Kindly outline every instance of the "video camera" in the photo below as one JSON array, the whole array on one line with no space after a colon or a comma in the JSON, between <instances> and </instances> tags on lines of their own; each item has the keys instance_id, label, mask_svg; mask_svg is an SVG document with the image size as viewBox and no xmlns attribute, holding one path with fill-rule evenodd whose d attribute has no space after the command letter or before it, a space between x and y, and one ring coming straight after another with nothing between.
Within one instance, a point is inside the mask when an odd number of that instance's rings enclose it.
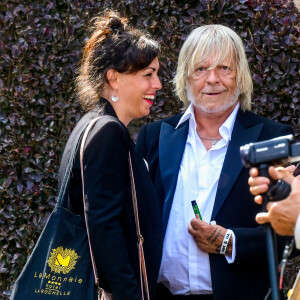
<instances>
[{"instance_id":1,"label":"video camera","mask_svg":"<svg viewBox=\"0 0 300 300\"><path fill-rule=\"evenodd\" d=\"M292 163L300 161L300 142L295 142L294 135L287 135L272 139L254 143L247 144L241 147L240 146L240 151L242 162L245 167L258 167L260 175L264 176L269 178L268 171L268 167L271 165L287 165L288 163ZM289 195L290 191L290 185L282 180L278 180L270 184L269 189L266 194L271 201L276 201L281 200L285 198Z\"/></svg>"}]
</instances>

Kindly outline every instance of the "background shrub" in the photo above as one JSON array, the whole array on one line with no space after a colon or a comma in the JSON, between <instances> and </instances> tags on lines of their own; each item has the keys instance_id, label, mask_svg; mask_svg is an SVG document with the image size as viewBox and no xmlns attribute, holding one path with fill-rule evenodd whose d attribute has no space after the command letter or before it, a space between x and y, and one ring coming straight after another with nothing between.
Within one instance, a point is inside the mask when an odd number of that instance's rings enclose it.
<instances>
[{"instance_id":1,"label":"background shrub","mask_svg":"<svg viewBox=\"0 0 300 300\"><path fill-rule=\"evenodd\" d=\"M138 130L143 123L163 118L180 112L181 105L172 92L173 88L169 81L174 77L179 49L186 37L192 29L202 24L220 23L232 28L243 38L254 82L253 111L270 118L293 126L298 137L300 133L299 70L299 13L292 2L281 0L260 1L256 0L192 0L188 1L172 0L128 0L124 1L84 0L29 0L25 1L11 0L2 0L0 4L0 98L0 202L0 298L6 298L10 294L11 286L21 270L55 204L56 187L59 162L65 142L75 124L83 113L74 97L74 80L81 56L81 50L88 34L87 27L89 20L106 8L116 9L128 17L133 25L146 29L156 37L162 47L160 74L163 86L149 116L131 125L132 134L136 138Z\"/></svg>"}]
</instances>

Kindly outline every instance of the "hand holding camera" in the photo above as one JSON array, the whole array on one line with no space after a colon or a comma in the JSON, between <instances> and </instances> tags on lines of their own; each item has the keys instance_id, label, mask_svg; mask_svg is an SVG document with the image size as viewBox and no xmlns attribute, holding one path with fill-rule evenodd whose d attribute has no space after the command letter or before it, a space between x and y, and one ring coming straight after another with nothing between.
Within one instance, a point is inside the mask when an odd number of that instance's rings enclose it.
<instances>
[{"instance_id":1,"label":"hand holding camera","mask_svg":"<svg viewBox=\"0 0 300 300\"><path fill-rule=\"evenodd\" d=\"M298 217L300 213L300 177L294 177L291 173L295 171L295 166L291 166L287 168L278 167L280 168L269 167L269 171L270 177L274 180L280 179L290 184L292 190L288 197L282 201L270 202L267 203L267 212L259 213L256 217L256 221L260 224L269 222L276 232L281 235L288 235L292 236L294 233L294 228ZM258 173L257 167L250 170L249 186L250 184L250 192L255 196L255 202L262 205L262 197L259 195L266 192L269 188L270 180L265 177L257 177Z\"/></svg>"},{"instance_id":2,"label":"hand holding camera","mask_svg":"<svg viewBox=\"0 0 300 300\"><path fill-rule=\"evenodd\" d=\"M259 213L256 217L256 221L261 224L269 222L277 233L283 235L293 235L296 222L300 214L300 177L295 177L291 174L298 175L300 168L299 163L296 171L296 166L290 166L286 168L281 167L275 168L269 165L282 165L300 160L300 143L295 142L293 135L288 135L265 141L244 145L240 150L243 164L247 167L252 167L250 171L250 177L248 181L250 188L250 192L255 196L255 202L259 204L264 204L267 212Z\"/></svg>"},{"instance_id":3,"label":"hand holding camera","mask_svg":"<svg viewBox=\"0 0 300 300\"><path fill-rule=\"evenodd\" d=\"M271 178L268 171L270 165L285 165L289 163L300 161L300 143L295 143L293 135L288 135L256 143L252 143L242 146L240 150L242 161L245 167L257 167L259 171L260 176L269 177ZM262 199L263 203L263 210L266 211L266 206L268 201L276 201L284 199L290 194L290 185L286 181L279 179L274 182L269 182L265 177L265 184L270 184L269 188L266 192ZM281 178L280 173L277 175L273 174L277 178Z\"/></svg>"},{"instance_id":4,"label":"hand holding camera","mask_svg":"<svg viewBox=\"0 0 300 300\"><path fill-rule=\"evenodd\" d=\"M259 176L259 173L257 168L251 168L249 173L250 175L248 182L248 183L250 187L250 193L257 197L253 198L257 204L262 204L262 198L261 194L266 193L267 193L270 188L271 180L273 184L278 181L276 180L284 181L290 185L294 177L293 175L292 175L296 168L293 164L290 166L286 168L280 167L274 168L276 167L270 167L268 171L269 173L270 178ZM289 191L284 198L285 198L289 195L290 191Z\"/></svg>"},{"instance_id":5,"label":"hand holding camera","mask_svg":"<svg viewBox=\"0 0 300 300\"><path fill-rule=\"evenodd\" d=\"M273 228L278 234L285 235L293 235L296 222L300 214L300 177L295 178L292 174L297 175L298 171L294 165L286 168L280 167L276 168L268 166L273 165L282 165L300 160L300 143L295 142L293 135L288 135L265 141L244 145L240 150L243 164L247 167L252 167L250 171L250 177L248 181L250 188L250 192L255 196L255 202L264 205L263 211L268 211L260 213L256 216L256 221L260 224L269 222Z\"/></svg>"}]
</instances>

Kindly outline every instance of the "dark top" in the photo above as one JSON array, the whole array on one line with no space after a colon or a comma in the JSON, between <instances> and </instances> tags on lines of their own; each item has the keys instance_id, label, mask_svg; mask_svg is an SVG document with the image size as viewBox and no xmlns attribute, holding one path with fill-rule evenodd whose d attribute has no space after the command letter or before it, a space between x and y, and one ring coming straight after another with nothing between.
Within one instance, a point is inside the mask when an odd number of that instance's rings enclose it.
<instances>
[{"instance_id":1,"label":"dark top","mask_svg":"<svg viewBox=\"0 0 300 300\"><path fill-rule=\"evenodd\" d=\"M63 155L60 176L64 173L64 167L74 140L80 129L90 120L100 115L104 116L99 119L91 130L87 139L84 154L84 170L86 211L91 243L102 287L112 292L114 300L142 299L141 293L136 228L133 209L128 158L129 150L131 154L137 196L141 233L144 238L144 248L150 294L150 296L154 296L161 257L162 239L161 211L156 193L143 158L133 150L135 146L129 135L127 128L118 119L112 107L108 101L101 99L103 109L98 107L84 116L77 124L68 141ZM82 188L80 171L79 148L78 146L71 176L69 191L69 199L70 211L83 216L83 209Z\"/></svg>"}]
</instances>

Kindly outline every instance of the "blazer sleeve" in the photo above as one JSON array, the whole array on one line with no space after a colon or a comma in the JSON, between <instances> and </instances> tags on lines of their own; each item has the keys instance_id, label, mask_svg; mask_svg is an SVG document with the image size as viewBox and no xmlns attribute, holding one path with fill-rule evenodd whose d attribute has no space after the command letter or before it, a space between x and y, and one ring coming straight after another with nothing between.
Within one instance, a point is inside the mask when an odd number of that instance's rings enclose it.
<instances>
[{"instance_id":1,"label":"blazer sleeve","mask_svg":"<svg viewBox=\"0 0 300 300\"><path fill-rule=\"evenodd\" d=\"M108 283L112 290L114 300L128 299L137 300L141 300L142 298L139 284L135 278L133 269L130 263L123 230L120 223L122 210L124 207L124 191L127 189L125 184L128 180L128 156L129 151L128 138L120 124L115 121L105 122L104 126L99 120L90 133L84 152L84 173L87 221L90 234L90 239L96 263L97 268L102 271Z\"/></svg>"}]
</instances>

